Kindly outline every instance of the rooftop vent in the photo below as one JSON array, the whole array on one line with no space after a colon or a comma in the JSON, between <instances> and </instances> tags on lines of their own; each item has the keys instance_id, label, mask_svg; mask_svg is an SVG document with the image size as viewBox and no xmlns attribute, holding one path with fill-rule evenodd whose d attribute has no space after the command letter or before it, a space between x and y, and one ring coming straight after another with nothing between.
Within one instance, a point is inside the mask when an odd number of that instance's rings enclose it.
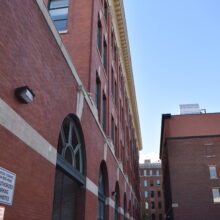
<instances>
[{"instance_id":1,"label":"rooftop vent","mask_svg":"<svg viewBox=\"0 0 220 220\"><path fill-rule=\"evenodd\" d=\"M199 104L182 104L180 105L179 106L180 110L180 114L182 115L191 114L197 114L206 113L206 110L204 109L200 109L200 108Z\"/></svg>"}]
</instances>

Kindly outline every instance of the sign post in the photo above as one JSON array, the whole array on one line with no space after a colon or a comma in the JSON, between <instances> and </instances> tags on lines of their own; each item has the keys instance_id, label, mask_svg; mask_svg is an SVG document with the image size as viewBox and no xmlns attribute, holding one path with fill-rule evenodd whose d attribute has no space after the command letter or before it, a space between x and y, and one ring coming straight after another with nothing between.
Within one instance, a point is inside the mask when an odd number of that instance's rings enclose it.
<instances>
[{"instance_id":1,"label":"sign post","mask_svg":"<svg viewBox=\"0 0 220 220\"><path fill-rule=\"evenodd\" d=\"M14 192L16 176L17 175L1 167L0 168L0 202L1 204L12 205Z\"/></svg>"}]
</instances>

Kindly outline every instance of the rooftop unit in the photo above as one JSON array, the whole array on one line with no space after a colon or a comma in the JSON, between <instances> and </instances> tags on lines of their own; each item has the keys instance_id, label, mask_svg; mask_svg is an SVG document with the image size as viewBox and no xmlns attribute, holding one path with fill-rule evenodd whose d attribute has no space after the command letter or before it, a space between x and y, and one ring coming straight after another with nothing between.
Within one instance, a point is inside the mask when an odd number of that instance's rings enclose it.
<instances>
[{"instance_id":1,"label":"rooftop unit","mask_svg":"<svg viewBox=\"0 0 220 220\"><path fill-rule=\"evenodd\" d=\"M206 110L204 109L200 109L200 108L199 104L180 104L179 107L180 111L180 115L193 114L197 114L206 113Z\"/></svg>"}]
</instances>

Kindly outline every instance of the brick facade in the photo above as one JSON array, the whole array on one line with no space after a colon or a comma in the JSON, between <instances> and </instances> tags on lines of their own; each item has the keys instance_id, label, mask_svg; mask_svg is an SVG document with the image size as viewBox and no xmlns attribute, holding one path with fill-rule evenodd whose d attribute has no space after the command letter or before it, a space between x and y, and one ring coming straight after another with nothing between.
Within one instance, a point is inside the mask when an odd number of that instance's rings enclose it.
<instances>
[{"instance_id":1,"label":"brick facade","mask_svg":"<svg viewBox=\"0 0 220 220\"><path fill-rule=\"evenodd\" d=\"M166 213L167 219L176 219L180 220L191 219L195 220L198 219L209 219L216 220L220 218L219 203L214 201L213 193L212 190L220 187L219 175L220 139L220 128L219 124L220 116L219 112L212 114L179 115L172 116L170 115L163 115L162 120L161 147L161 157L163 166L164 178L164 187L166 206ZM216 176L212 179L209 166L214 166L216 169Z\"/></svg>"},{"instance_id":2,"label":"brick facade","mask_svg":"<svg viewBox=\"0 0 220 220\"><path fill-rule=\"evenodd\" d=\"M78 202L75 215L77 219L94 220L98 217L98 187L100 166L105 172L105 194L106 198L105 219L113 219L115 214L115 191L117 185L118 207L119 219L140 219L139 205L138 149L142 148L140 141L137 110L131 109L131 101L135 102L133 91L128 82L124 57L120 55L122 49L118 35L113 35L117 30L113 25L116 19L114 2L108 2L108 19L107 23L103 14L103 3L99 1L69 0L68 27L67 33L59 35L52 22L47 11L48 2L39 0L25 0L22 4L17 1L5 1L0 8L0 21L2 28L0 39L0 92L1 96L0 103L0 150L0 166L16 174L16 182L13 202L12 206L5 205L5 220L27 220L52 219L56 165L56 153L61 126L65 117L70 114L77 118L84 137L84 169L83 173L85 180L83 187L77 187L76 197ZM104 69L100 54L97 48L97 22L99 15L103 26L102 39L106 38L108 58L106 72ZM14 89L28 84L36 96L30 104L22 104L14 97ZM100 104L99 112L96 106L96 81L97 75L101 83ZM106 110L106 117L103 116L103 95L105 95L107 103ZM115 84L116 97L112 93L112 68ZM113 42L117 51L113 59L111 42ZM103 119L106 123L106 130L103 129ZM109 4L113 4L111 12ZM114 127L114 137L111 131Z\"/></svg>"}]
</instances>

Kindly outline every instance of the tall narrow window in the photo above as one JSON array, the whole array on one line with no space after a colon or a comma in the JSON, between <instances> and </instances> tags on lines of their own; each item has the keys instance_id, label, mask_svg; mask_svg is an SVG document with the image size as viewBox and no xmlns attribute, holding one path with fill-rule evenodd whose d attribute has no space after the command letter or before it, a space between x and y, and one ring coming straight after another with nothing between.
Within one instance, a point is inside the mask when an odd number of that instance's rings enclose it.
<instances>
[{"instance_id":1,"label":"tall narrow window","mask_svg":"<svg viewBox=\"0 0 220 220\"><path fill-rule=\"evenodd\" d=\"M119 200L120 202L119 197L119 187L117 182L115 189L115 207L114 220L119 220Z\"/></svg>"},{"instance_id":2,"label":"tall narrow window","mask_svg":"<svg viewBox=\"0 0 220 220\"><path fill-rule=\"evenodd\" d=\"M144 176L147 176L147 170L144 170Z\"/></svg>"},{"instance_id":3,"label":"tall narrow window","mask_svg":"<svg viewBox=\"0 0 220 220\"><path fill-rule=\"evenodd\" d=\"M104 173L102 168L100 168L99 178L98 189L98 220L105 220L105 201L106 197L105 188L105 182Z\"/></svg>"},{"instance_id":4,"label":"tall narrow window","mask_svg":"<svg viewBox=\"0 0 220 220\"><path fill-rule=\"evenodd\" d=\"M124 220L128 219L127 218L126 216L127 212L127 205L126 194L124 194Z\"/></svg>"},{"instance_id":5,"label":"tall narrow window","mask_svg":"<svg viewBox=\"0 0 220 220\"><path fill-rule=\"evenodd\" d=\"M104 39L103 50L103 65L106 72L107 72L107 44L105 40Z\"/></svg>"},{"instance_id":6,"label":"tall narrow window","mask_svg":"<svg viewBox=\"0 0 220 220\"><path fill-rule=\"evenodd\" d=\"M102 41L102 26L100 18L98 18L97 31L97 45L100 53L101 55Z\"/></svg>"},{"instance_id":7,"label":"tall narrow window","mask_svg":"<svg viewBox=\"0 0 220 220\"><path fill-rule=\"evenodd\" d=\"M103 98L102 109L102 127L104 131L105 133L106 131L106 118L107 112L106 114L107 108L107 103L105 94L103 94Z\"/></svg>"},{"instance_id":8,"label":"tall narrow window","mask_svg":"<svg viewBox=\"0 0 220 220\"><path fill-rule=\"evenodd\" d=\"M162 208L162 204L160 200L158 203L158 208L161 209Z\"/></svg>"},{"instance_id":9,"label":"tall narrow window","mask_svg":"<svg viewBox=\"0 0 220 220\"><path fill-rule=\"evenodd\" d=\"M149 209L149 203L147 202L145 202L145 209Z\"/></svg>"},{"instance_id":10,"label":"tall narrow window","mask_svg":"<svg viewBox=\"0 0 220 220\"><path fill-rule=\"evenodd\" d=\"M114 142L116 153L117 158L119 156L119 152L117 151L119 151L118 146L118 137L116 136L118 136L117 132L117 128L115 125L115 129Z\"/></svg>"},{"instance_id":11,"label":"tall narrow window","mask_svg":"<svg viewBox=\"0 0 220 220\"><path fill-rule=\"evenodd\" d=\"M114 103L117 104L117 85L115 80L114 85Z\"/></svg>"},{"instance_id":12,"label":"tall narrow window","mask_svg":"<svg viewBox=\"0 0 220 220\"><path fill-rule=\"evenodd\" d=\"M152 180L150 180L150 186L154 186L154 181Z\"/></svg>"},{"instance_id":13,"label":"tall narrow window","mask_svg":"<svg viewBox=\"0 0 220 220\"><path fill-rule=\"evenodd\" d=\"M101 102L100 104L101 92L101 84L100 80L98 76L98 74L96 74L96 104L98 111L98 115L100 115L100 106Z\"/></svg>"},{"instance_id":14,"label":"tall narrow window","mask_svg":"<svg viewBox=\"0 0 220 220\"><path fill-rule=\"evenodd\" d=\"M153 171L151 169L149 172L150 177L151 176L153 175Z\"/></svg>"},{"instance_id":15,"label":"tall narrow window","mask_svg":"<svg viewBox=\"0 0 220 220\"><path fill-rule=\"evenodd\" d=\"M158 197L161 197L161 191L157 191Z\"/></svg>"},{"instance_id":16,"label":"tall narrow window","mask_svg":"<svg viewBox=\"0 0 220 220\"><path fill-rule=\"evenodd\" d=\"M144 191L144 197L147 198L148 198L148 191Z\"/></svg>"},{"instance_id":17,"label":"tall narrow window","mask_svg":"<svg viewBox=\"0 0 220 220\"><path fill-rule=\"evenodd\" d=\"M104 1L104 16L106 20L107 23L108 13L108 6L106 1Z\"/></svg>"},{"instance_id":18,"label":"tall narrow window","mask_svg":"<svg viewBox=\"0 0 220 220\"><path fill-rule=\"evenodd\" d=\"M220 189L218 188L214 188L212 189L213 197L213 202L216 203L220 203Z\"/></svg>"},{"instance_id":19,"label":"tall narrow window","mask_svg":"<svg viewBox=\"0 0 220 220\"><path fill-rule=\"evenodd\" d=\"M160 185L160 180L158 180L160 179L156 180L156 184L159 185Z\"/></svg>"},{"instance_id":20,"label":"tall narrow window","mask_svg":"<svg viewBox=\"0 0 220 220\"><path fill-rule=\"evenodd\" d=\"M154 195L154 191L151 191L151 196L153 199Z\"/></svg>"},{"instance_id":21,"label":"tall narrow window","mask_svg":"<svg viewBox=\"0 0 220 220\"><path fill-rule=\"evenodd\" d=\"M156 176L159 176L159 170L156 170Z\"/></svg>"},{"instance_id":22,"label":"tall narrow window","mask_svg":"<svg viewBox=\"0 0 220 220\"><path fill-rule=\"evenodd\" d=\"M152 218L150 219L155 220L155 214L152 214Z\"/></svg>"},{"instance_id":23,"label":"tall narrow window","mask_svg":"<svg viewBox=\"0 0 220 220\"><path fill-rule=\"evenodd\" d=\"M147 187L147 180L144 180L144 186Z\"/></svg>"},{"instance_id":24,"label":"tall narrow window","mask_svg":"<svg viewBox=\"0 0 220 220\"><path fill-rule=\"evenodd\" d=\"M67 30L67 24L68 14L69 0L51 0L49 3L49 8L48 6L49 12L49 13L55 25L57 30L59 31L63 31Z\"/></svg>"},{"instance_id":25,"label":"tall narrow window","mask_svg":"<svg viewBox=\"0 0 220 220\"><path fill-rule=\"evenodd\" d=\"M111 91L114 98L114 72L112 68L111 73Z\"/></svg>"},{"instance_id":26,"label":"tall narrow window","mask_svg":"<svg viewBox=\"0 0 220 220\"><path fill-rule=\"evenodd\" d=\"M210 178L213 179L217 178L216 166L209 166L209 168Z\"/></svg>"},{"instance_id":27,"label":"tall narrow window","mask_svg":"<svg viewBox=\"0 0 220 220\"><path fill-rule=\"evenodd\" d=\"M151 202L151 209L154 209L155 207L155 203L153 202Z\"/></svg>"},{"instance_id":28,"label":"tall narrow window","mask_svg":"<svg viewBox=\"0 0 220 220\"><path fill-rule=\"evenodd\" d=\"M112 115L111 124L111 137L114 145L115 136L114 131L115 131L114 128L114 120Z\"/></svg>"}]
</instances>

